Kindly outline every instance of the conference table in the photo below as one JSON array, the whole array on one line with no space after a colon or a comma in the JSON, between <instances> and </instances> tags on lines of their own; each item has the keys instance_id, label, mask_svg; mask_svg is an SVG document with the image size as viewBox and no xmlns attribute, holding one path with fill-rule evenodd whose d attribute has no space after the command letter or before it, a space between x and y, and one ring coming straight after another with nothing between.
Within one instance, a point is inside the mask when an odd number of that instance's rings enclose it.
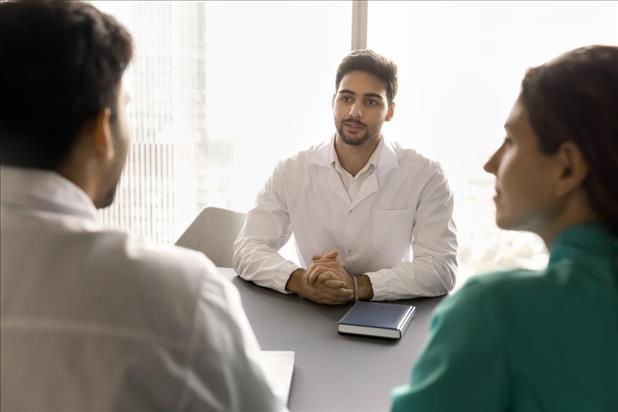
<instances>
[{"instance_id":1,"label":"conference table","mask_svg":"<svg viewBox=\"0 0 618 412\"><path fill-rule=\"evenodd\" d=\"M386 411L390 410L390 393L392 388L409 381L411 368L423 347L428 335L431 313L442 298L423 298L397 301L393 303L407 303L416 306L416 312L407 331L399 341L338 334L336 323L353 304L339 306L319 305L294 295L288 295L255 285L238 277L231 268L219 268L220 272L231 280L240 293L245 311L263 350L295 351L295 364L288 405L291 412Z\"/></svg>"}]
</instances>

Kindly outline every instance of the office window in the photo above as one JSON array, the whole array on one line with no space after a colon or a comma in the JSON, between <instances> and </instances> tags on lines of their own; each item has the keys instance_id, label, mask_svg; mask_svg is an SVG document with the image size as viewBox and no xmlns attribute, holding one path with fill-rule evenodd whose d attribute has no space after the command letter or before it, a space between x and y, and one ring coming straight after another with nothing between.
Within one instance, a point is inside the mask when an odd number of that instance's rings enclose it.
<instances>
[{"instance_id":1,"label":"office window","mask_svg":"<svg viewBox=\"0 0 618 412\"><path fill-rule=\"evenodd\" d=\"M352 2L282 2L225 2L93 1L97 7L116 16L133 33L137 53L124 81L132 98L129 111L133 142L115 205L99 214L104 224L120 228L159 243L172 244L202 208L213 205L247 212L276 163L294 152L329 138L333 132L331 105L336 67L351 46ZM393 59L398 64L400 85L395 118L383 128L385 135L442 163L456 196L455 216L460 240L460 281L476 271L515 266L540 267L547 261L544 247L538 238L529 234L498 230L493 222L493 177L482 171L482 165L503 138L503 125L526 69L576 47L596 43L618 43L618 7L616 2L368 2L367 46ZM294 257L288 247L286 257Z\"/></svg>"},{"instance_id":2,"label":"office window","mask_svg":"<svg viewBox=\"0 0 618 412\"><path fill-rule=\"evenodd\" d=\"M115 205L100 212L101 221L106 225L127 230L141 237L160 243L173 243L179 232L196 216L199 191L198 179L204 160L200 153L207 141L204 100L205 57L204 48L205 7L203 3L143 2L116 2L98 1L92 3L98 8L113 15L128 28L134 39L135 54L125 76L124 85L130 96L128 115L132 140L127 164L119 185Z\"/></svg>"},{"instance_id":3,"label":"office window","mask_svg":"<svg viewBox=\"0 0 618 412\"><path fill-rule=\"evenodd\" d=\"M482 170L483 164L499 145L504 135L503 124L519 91L520 83L527 68L544 62L570 49L595 43L618 44L618 7L616 2L400 2L371 1L368 8L367 46L395 60L399 67L400 88L396 101L396 115L385 130L386 134L430 157L440 161L448 176L456 199L455 212L460 248L461 279L476 271L517 266L536 268L544 266L547 258L542 242L534 235L500 230L494 225L493 177Z\"/></svg>"},{"instance_id":4,"label":"office window","mask_svg":"<svg viewBox=\"0 0 618 412\"><path fill-rule=\"evenodd\" d=\"M129 231L141 237L163 244L172 244L203 207L216 206L245 211L251 207L258 192L278 160L300 149L328 138L332 132L331 97L334 91L334 74L339 61L349 50L351 26L351 2L237 2L93 1L96 7L117 17L132 33L135 43L135 57L125 77L125 86L132 97L128 113L133 138L126 169L119 186L115 205L99 214L103 223Z\"/></svg>"}]
</instances>

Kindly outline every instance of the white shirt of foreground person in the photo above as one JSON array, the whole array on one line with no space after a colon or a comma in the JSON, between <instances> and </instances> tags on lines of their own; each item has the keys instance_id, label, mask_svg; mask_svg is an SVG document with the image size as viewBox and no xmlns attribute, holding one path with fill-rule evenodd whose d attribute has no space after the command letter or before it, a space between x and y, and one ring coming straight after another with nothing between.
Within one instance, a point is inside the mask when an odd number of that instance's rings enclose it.
<instances>
[{"instance_id":1,"label":"white shirt of foreground person","mask_svg":"<svg viewBox=\"0 0 618 412\"><path fill-rule=\"evenodd\" d=\"M286 411L282 400L274 395L258 362L259 347L241 305L239 294L203 254L179 248L155 246L143 243L122 232L102 229L96 222L95 208L85 193L71 182L52 172L1 167L1 411L24 410L107 411Z\"/></svg>"},{"instance_id":2,"label":"white shirt of foreground person","mask_svg":"<svg viewBox=\"0 0 618 412\"><path fill-rule=\"evenodd\" d=\"M298 265L281 257L278 252L293 233L301 266L308 268L314 256L320 256L329 251L336 250L342 266L351 275L366 274L370 279L373 291L373 300L390 300L423 296L443 295L452 289L455 280L457 243L454 223L452 219L453 197L441 167L412 150L403 148L382 138L366 167L357 174L358 183L342 175L334 146L334 140L314 146L278 164L262 191L258 195L255 207L248 213L246 222L235 243L234 268L241 277L287 294L285 287L289 277Z\"/></svg>"}]
</instances>

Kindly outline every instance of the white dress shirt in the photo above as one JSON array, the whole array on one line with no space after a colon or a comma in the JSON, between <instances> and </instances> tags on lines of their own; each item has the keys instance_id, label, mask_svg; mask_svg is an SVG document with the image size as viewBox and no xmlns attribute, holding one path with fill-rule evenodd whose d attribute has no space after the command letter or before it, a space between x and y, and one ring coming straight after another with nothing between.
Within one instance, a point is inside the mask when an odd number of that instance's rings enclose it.
<instances>
[{"instance_id":1,"label":"white dress shirt","mask_svg":"<svg viewBox=\"0 0 618 412\"><path fill-rule=\"evenodd\" d=\"M340 173L333 139L301 152L279 163L259 194L254 208L248 212L246 222L235 243L234 268L239 275L258 284L286 293L285 287L290 275L299 266L279 256L278 251L293 233L300 264L305 268L311 263L312 257L333 250L338 250L338 258L347 272L353 275L365 274L370 278L375 300L385 300L442 295L451 290L455 282L457 243L453 218L453 196L443 172L439 164L397 144L381 140L375 152L375 156L358 175L358 191L347 188Z\"/></svg>"},{"instance_id":2,"label":"white dress shirt","mask_svg":"<svg viewBox=\"0 0 618 412\"><path fill-rule=\"evenodd\" d=\"M333 143L331 146L330 162L339 175L349 198L350 202L353 202L363 183L375 170L382 147L382 143L378 145L368 160L365 166L354 176L353 176L341 165Z\"/></svg>"},{"instance_id":3,"label":"white dress shirt","mask_svg":"<svg viewBox=\"0 0 618 412\"><path fill-rule=\"evenodd\" d=\"M119 231L101 229L96 222L95 208L85 193L71 182L52 172L1 167L1 410L126 411L273 411L286 410L282 400L274 395L259 364L259 347L241 305L239 294L203 254L179 248L150 245Z\"/></svg>"}]
</instances>

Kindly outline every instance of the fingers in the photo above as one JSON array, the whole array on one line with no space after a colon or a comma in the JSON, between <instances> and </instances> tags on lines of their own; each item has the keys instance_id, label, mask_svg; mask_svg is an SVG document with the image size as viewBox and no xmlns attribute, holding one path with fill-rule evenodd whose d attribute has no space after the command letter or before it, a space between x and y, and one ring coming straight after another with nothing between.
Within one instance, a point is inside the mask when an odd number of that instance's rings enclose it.
<instances>
[{"instance_id":1,"label":"fingers","mask_svg":"<svg viewBox=\"0 0 618 412\"><path fill-rule=\"evenodd\" d=\"M339 264L336 260L332 260L327 262L321 261L319 263L315 262L311 264L305 273L305 279L309 285L314 285L323 272L332 272L337 277L341 278L343 270Z\"/></svg>"},{"instance_id":2,"label":"fingers","mask_svg":"<svg viewBox=\"0 0 618 412\"><path fill-rule=\"evenodd\" d=\"M346 301L353 296L353 290L344 288L335 288L337 289L332 289L332 294L337 297L341 298L345 298Z\"/></svg>"},{"instance_id":3,"label":"fingers","mask_svg":"<svg viewBox=\"0 0 618 412\"><path fill-rule=\"evenodd\" d=\"M311 264L304 273L304 281L305 285L303 295L306 298L317 303L329 304L334 305L346 303L353 299L353 291L350 287L349 276L345 271L337 259L338 251L332 251L320 256L313 256Z\"/></svg>"},{"instance_id":4,"label":"fingers","mask_svg":"<svg viewBox=\"0 0 618 412\"><path fill-rule=\"evenodd\" d=\"M345 287L343 282L331 279L324 282L320 282L313 286L309 286L310 295L315 298L310 300L318 301L322 303L339 304L350 301L353 297L353 290ZM332 283L333 288L326 283Z\"/></svg>"},{"instance_id":5,"label":"fingers","mask_svg":"<svg viewBox=\"0 0 618 412\"><path fill-rule=\"evenodd\" d=\"M308 279L309 284L315 286L319 282L330 280L338 280L338 277L328 268L322 267L318 267L312 274L312 278Z\"/></svg>"},{"instance_id":6,"label":"fingers","mask_svg":"<svg viewBox=\"0 0 618 412\"><path fill-rule=\"evenodd\" d=\"M348 302L353 299L353 294L351 290L347 290L351 293L342 294L334 296L330 295L326 295L321 299L324 303L336 305L337 304L343 304Z\"/></svg>"},{"instance_id":7,"label":"fingers","mask_svg":"<svg viewBox=\"0 0 618 412\"><path fill-rule=\"evenodd\" d=\"M305 273L305 281L310 285L314 283L314 276L315 278L314 272L320 268L319 264L314 263L309 266Z\"/></svg>"},{"instance_id":8,"label":"fingers","mask_svg":"<svg viewBox=\"0 0 618 412\"><path fill-rule=\"evenodd\" d=\"M312 257L312 261L316 261L326 259L336 259L338 255L338 253L335 249L335 251L331 251L321 256L317 255L315 255Z\"/></svg>"},{"instance_id":9,"label":"fingers","mask_svg":"<svg viewBox=\"0 0 618 412\"><path fill-rule=\"evenodd\" d=\"M320 279L320 283L329 288L341 288L345 287L345 282L338 280L330 280L332 279L324 280Z\"/></svg>"},{"instance_id":10,"label":"fingers","mask_svg":"<svg viewBox=\"0 0 618 412\"><path fill-rule=\"evenodd\" d=\"M305 278L309 284L314 284L316 280L315 279L315 275L316 277L315 271L320 267L325 267L332 270L337 270L337 268L342 268L337 259L338 253L335 249L335 251L331 251L322 256L313 256L311 265L307 269Z\"/></svg>"},{"instance_id":11,"label":"fingers","mask_svg":"<svg viewBox=\"0 0 618 412\"><path fill-rule=\"evenodd\" d=\"M308 298L316 303L336 305L343 304L348 302L353 299L353 294L351 290L347 289L338 289L338 294L323 293L318 291Z\"/></svg>"},{"instance_id":12,"label":"fingers","mask_svg":"<svg viewBox=\"0 0 618 412\"><path fill-rule=\"evenodd\" d=\"M335 276L331 267L326 265L318 264L317 265L313 265L307 270L306 275L306 280L309 285L314 285L320 276L325 273L329 273Z\"/></svg>"},{"instance_id":13,"label":"fingers","mask_svg":"<svg viewBox=\"0 0 618 412\"><path fill-rule=\"evenodd\" d=\"M334 251L329 252L321 258L325 259L336 259L338 255L338 253L336 250Z\"/></svg>"},{"instance_id":14,"label":"fingers","mask_svg":"<svg viewBox=\"0 0 618 412\"><path fill-rule=\"evenodd\" d=\"M329 267L320 266L314 270L311 274L311 278L308 277L307 280L308 284L314 285L320 282L323 282L327 280L336 280L345 282L341 274L334 269Z\"/></svg>"}]
</instances>

